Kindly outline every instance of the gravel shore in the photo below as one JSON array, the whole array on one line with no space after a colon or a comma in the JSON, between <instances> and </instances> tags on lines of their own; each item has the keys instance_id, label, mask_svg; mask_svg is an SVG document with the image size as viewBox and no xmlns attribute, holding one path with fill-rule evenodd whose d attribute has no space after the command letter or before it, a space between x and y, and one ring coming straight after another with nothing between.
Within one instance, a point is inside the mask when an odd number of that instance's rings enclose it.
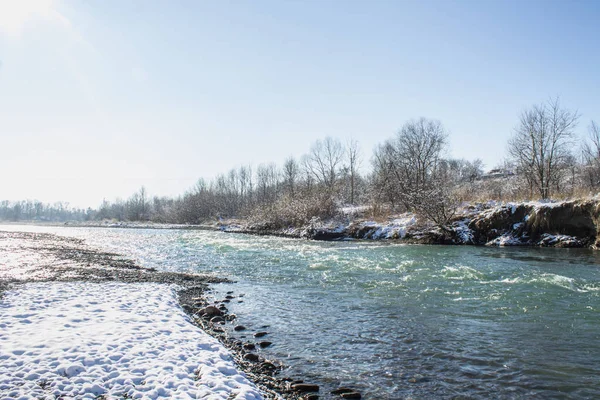
<instances>
[{"instance_id":1,"label":"gravel shore","mask_svg":"<svg viewBox=\"0 0 600 400\"><path fill-rule=\"evenodd\" d=\"M261 389L264 398L271 399L279 398L294 399L305 398L305 394L294 389L290 379L278 379L276 375L281 366L274 361L254 359L251 352L236 341L229 338L224 330L220 329L218 325L203 317L202 312L208 305L204 295L210 283L221 283L229 281L214 276L167 272L163 272L137 265L134 261L115 253L104 252L87 245L83 240L44 233L10 232L0 231L0 297L10 289L26 288L27 284L38 283L83 282L87 283L132 284L132 291L139 283L175 285L177 289L177 298L183 310L188 314L190 322L217 339L231 351L238 367ZM231 320L235 319L235 315L228 315L225 308L222 315Z\"/></svg>"}]
</instances>

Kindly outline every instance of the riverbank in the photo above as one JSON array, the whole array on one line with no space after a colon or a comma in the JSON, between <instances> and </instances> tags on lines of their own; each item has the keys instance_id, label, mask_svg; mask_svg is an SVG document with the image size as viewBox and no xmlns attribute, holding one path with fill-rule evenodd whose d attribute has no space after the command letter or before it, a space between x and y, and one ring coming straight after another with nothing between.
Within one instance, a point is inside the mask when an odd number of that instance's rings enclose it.
<instances>
[{"instance_id":1,"label":"riverbank","mask_svg":"<svg viewBox=\"0 0 600 400\"><path fill-rule=\"evenodd\" d=\"M434 224L412 213L405 213L376 219L370 218L363 212L341 215L326 221L316 220L304 226L297 227L277 228L265 223L252 224L236 221L219 223L218 229L228 232L232 232L305 238L316 240L389 240L397 242L424 244L476 245L495 246L522 246L576 248L597 248L600 243L600 199L585 199L559 202L538 202L504 203L492 202L473 204L466 204L458 208L452 219L443 227Z\"/></svg>"},{"instance_id":2,"label":"riverbank","mask_svg":"<svg viewBox=\"0 0 600 400\"><path fill-rule=\"evenodd\" d=\"M236 316L228 313L225 298L214 305L207 300L208 284L229 282L216 276L166 272L139 266L132 261L117 254L99 251L87 245L83 240L44 233L8 232L0 231L0 251L3 261L0 271L0 312L4 339L0 343L0 393L9 398L52 395L56 397L139 396L161 395L180 398L210 395L214 398L235 399L281 398L292 399L306 398L303 389L315 390L292 379L276 377L282 365L257 355L255 349L266 343L263 339L255 344L232 339L227 332L234 329Z\"/></svg>"},{"instance_id":3,"label":"riverbank","mask_svg":"<svg viewBox=\"0 0 600 400\"><path fill-rule=\"evenodd\" d=\"M600 241L600 200L595 198L564 201L494 202L464 204L457 208L456 213L445 226L440 227L413 213L394 214L375 217L371 215L368 207L348 207L339 209L338 216L324 220L315 218L306 224L295 226L283 226L266 221L251 221L244 219L221 219L196 225L127 221L96 221L56 224L45 224L78 227L204 230L329 241L350 240L381 240L415 244L478 245L506 247L511 246L589 248L598 248Z\"/></svg>"}]
</instances>

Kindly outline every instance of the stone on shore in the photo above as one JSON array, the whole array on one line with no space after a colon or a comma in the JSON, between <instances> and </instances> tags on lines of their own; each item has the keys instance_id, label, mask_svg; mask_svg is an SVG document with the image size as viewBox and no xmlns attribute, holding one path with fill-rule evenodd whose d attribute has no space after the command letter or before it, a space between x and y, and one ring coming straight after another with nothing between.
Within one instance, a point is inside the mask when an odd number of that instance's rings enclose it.
<instances>
[{"instance_id":1,"label":"stone on shore","mask_svg":"<svg viewBox=\"0 0 600 400\"><path fill-rule=\"evenodd\" d=\"M291 388L296 391L305 392L315 392L319 391L319 386L315 384L300 383L296 383L291 385Z\"/></svg>"},{"instance_id":2,"label":"stone on shore","mask_svg":"<svg viewBox=\"0 0 600 400\"><path fill-rule=\"evenodd\" d=\"M209 306L200 310L198 313L200 315L206 319L210 319L217 316L223 316L224 312L218 308L213 306Z\"/></svg>"},{"instance_id":3,"label":"stone on shore","mask_svg":"<svg viewBox=\"0 0 600 400\"><path fill-rule=\"evenodd\" d=\"M259 361L260 357L257 355L252 353L248 353L244 355L243 358L248 361L255 362Z\"/></svg>"}]
</instances>

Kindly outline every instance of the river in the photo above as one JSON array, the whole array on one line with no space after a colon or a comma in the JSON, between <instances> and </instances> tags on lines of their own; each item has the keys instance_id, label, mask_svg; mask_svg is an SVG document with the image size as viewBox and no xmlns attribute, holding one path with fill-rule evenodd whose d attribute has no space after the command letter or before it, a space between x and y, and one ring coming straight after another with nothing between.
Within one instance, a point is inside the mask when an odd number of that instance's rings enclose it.
<instances>
[{"instance_id":1,"label":"river","mask_svg":"<svg viewBox=\"0 0 600 400\"><path fill-rule=\"evenodd\" d=\"M233 291L237 299L228 306L240 323L255 331L266 324L272 346L262 351L267 357L281 360L287 367L284 374L320 384L326 390L345 385L357 388L369 399L440 398L600 398L600 276L598 268L600 253L583 249L496 248L465 246L437 246L403 245L378 242L321 242L208 231L4 226L3 230L35 230L82 238L92 245L126 255L146 266L164 270L209 273L232 279L237 283L215 285L213 295L222 299L227 291Z\"/></svg>"}]
</instances>

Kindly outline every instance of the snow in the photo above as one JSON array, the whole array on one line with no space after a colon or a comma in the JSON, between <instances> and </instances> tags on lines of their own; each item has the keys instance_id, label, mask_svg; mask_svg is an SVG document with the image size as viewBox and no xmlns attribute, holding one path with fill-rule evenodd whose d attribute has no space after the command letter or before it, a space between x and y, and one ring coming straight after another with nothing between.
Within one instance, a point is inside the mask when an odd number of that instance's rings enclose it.
<instances>
[{"instance_id":1,"label":"snow","mask_svg":"<svg viewBox=\"0 0 600 400\"><path fill-rule=\"evenodd\" d=\"M577 238L572 236L560 234L554 234L544 233L541 237L537 245L551 246L560 243L563 245L571 245L571 246L580 244L580 240Z\"/></svg>"},{"instance_id":2,"label":"snow","mask_svg":"<svg viewBox=\"0 0 600 400\"><path fill-rule=\"evenodd\" d=\"M540 200L536 201L532 201L524 203L525 204L531 206L537 211L541 209L547 209L552 208L559 207L565 204L568 201L563 201L543 200Z\"/></svg>"},{"instance_id":3,"label":"snow","mask_svg":"<svg viewBox=\"0 0 600 400\"><path fill-rule=\"evenodd\" d=\"M37 399L73 398L82 399L110 398L177 399L196 398L219 399L261 399L261 393L244 375L236 370L232 357L218 341L192 325L178 304L174 287L150 283L130 284L115 283L99 284L78 282L74 283L30 283L5 293L0 305L0 398Z\"/></svg>"},{"instance_id":4,"label":"snow","mask_svg":"<svg viewBox=\"0 0 600 400\"><path fill-rule=\"evenodd\" d=\"M458 221L454 224L453 228L461 242L465 244L473 243L474 239L473 232L468 226L470 219L466 218L465 219Z\"/></svg>"},{"instance_id":5,"label":"snow","mask_svg":"<svg viewBox=\"0 0 600 400\"><path fill-rule=\"evenodd\" d=\"M513 230L515 230L515 231L520 229L526 224L523 222L520 222L513 224ZM528 219L527 217L529 216L526 216L527 220Z\"/></svg>"},{"instance_id":6,"label":"snow","mask_svg":"<svg viewBox=\"0 0 600 400\"><path fill-rule=\"evenodd\" d=\"M360 224L361 227L368 227L372 228L372 235L368 236L372 239L380 239L403 238L405 237L408 229L417 223L417 217L412 213L405 213L400 215L396 218L391 220L386 224L378 223L374 221L365 221Z\"/></svg>"},{"instance_id":7,"label":"snow","mask_svg":"<svg viewBox=\"0 0 600 400\"><path fill-rule=\"evenodd\" d=\"M510 233L506 233L506 234L500 236L486 243L487 246L501 246L499 247L508 246L515 246L522 245L523 243L519 238L515 237L511 234Z\"/></svg>"},{"instance_id":8,"label":"snow","mask_svg":"<svg viewBox=\"0 0 600 400\"><path fill-rule=\"evenodd\" d=\"M348 216L352 216L359 215L365 212L369 209L369 206L364 206L366 205L358 206L348 205L346 206L340 207L338 210L344 215Z\"/></svg>"}]
</instances>

